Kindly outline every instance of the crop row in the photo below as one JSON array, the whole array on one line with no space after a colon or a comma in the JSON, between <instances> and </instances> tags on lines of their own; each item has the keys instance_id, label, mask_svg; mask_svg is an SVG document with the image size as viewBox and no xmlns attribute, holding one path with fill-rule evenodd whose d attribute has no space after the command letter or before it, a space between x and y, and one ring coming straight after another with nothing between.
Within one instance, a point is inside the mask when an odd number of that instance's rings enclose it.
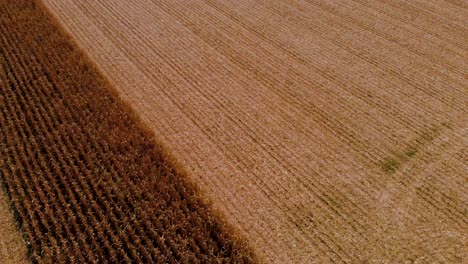
<instances>
[{"instance_id":1,"label":"crop row","mask_svg":"<svg viewBox=\"0 0 468 264\"><path fill-rule=\"evenodd\" d=\"M187 179L154 141L125 104L119 101L107 84L39 4L28 1L0 1L0 178L10 197L21 227L30 245L31 259L36 262L146 262L174 263L219 262L250 262L253 258L243 243L235 239L200 199Z\"/></svg>"}]
</instances>

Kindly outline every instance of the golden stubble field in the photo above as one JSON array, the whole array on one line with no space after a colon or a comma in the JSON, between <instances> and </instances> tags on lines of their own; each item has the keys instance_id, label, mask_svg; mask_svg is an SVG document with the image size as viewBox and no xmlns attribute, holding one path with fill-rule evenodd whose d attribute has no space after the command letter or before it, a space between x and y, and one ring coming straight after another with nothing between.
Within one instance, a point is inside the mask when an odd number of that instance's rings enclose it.
<instances>
[{"instance_id":1,"label":"golden stubble field","mask_svg":"<svg viewBox=\"0 0 468 264\"><path fill-rule=\"evenodd\" d=\"M468 5L463 1L423 0L407 1L360 0L228 1L199 0L177 1L101 1L43 0L46 5L119 92L184 168L194 182L222 214L244 235L263 261L275 263L300 262L361 262L367 260L396 263L405 261L462 262L467 253L466 228L466 166Z\"/></svg>"}]
</instances>

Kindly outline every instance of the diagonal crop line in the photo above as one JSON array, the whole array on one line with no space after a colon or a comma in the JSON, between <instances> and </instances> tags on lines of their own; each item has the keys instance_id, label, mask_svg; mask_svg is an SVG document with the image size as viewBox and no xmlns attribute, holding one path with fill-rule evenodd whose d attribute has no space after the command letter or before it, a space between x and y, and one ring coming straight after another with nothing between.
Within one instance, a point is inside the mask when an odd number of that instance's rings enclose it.
<instances>
[{"instance_id":1,"label":"diagonal crop line","mask_svg":"<svg viewBox=\"0 0 468 264\"><path fill-rule=\"evenodd\" d=\"M0 178L15 210L17 220L29 243L29 256L33 262L46 263L120 262L151 263L198 263L217 262L252 263L255 258L243 240L205 203L182 171L124 103L119 100L111 88L79 50L58 27L41 5L30 1L0 1L0 155Z\"/></svg>"}]
</instances>

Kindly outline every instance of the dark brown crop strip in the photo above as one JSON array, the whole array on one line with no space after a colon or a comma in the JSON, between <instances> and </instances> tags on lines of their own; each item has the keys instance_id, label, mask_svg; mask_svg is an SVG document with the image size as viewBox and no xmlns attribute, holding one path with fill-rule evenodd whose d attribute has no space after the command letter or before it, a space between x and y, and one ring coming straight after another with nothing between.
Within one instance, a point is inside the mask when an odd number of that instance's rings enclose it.
<instances>
[{"instance_id":1,"label":"dark brown crop strip","mask_svg":"<svg viewBox=\"0 0 468 264\"><path fill-rule=\"evenodd\" d=\"M16 1L0 0L0 179L9 196L19 224L28 242L31 261L45 263L121 262L146 263L253 263L254 257L243 241L205 204L182 172L153 138L129 107L119 100L115 92L62 30L41 4L33 1Z\"/></svg>"}]
</instances>

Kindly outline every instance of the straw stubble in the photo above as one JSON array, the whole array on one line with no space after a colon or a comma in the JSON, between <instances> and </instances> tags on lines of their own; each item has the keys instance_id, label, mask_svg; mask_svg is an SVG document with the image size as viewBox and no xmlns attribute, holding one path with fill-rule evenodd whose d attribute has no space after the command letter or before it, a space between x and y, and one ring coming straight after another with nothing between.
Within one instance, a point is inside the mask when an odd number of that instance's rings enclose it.
<instances>
[{"instance_id":1,"label":"straw stubble","mask_svg":"<svg viewBox=\"0 0 468 264\"><path fill-rule=\"evenodd\" d=\"M335 1L331 0L283 1L223 1L201 0L177 1L72 1L44 0L45 4L96 63L127 102L131 105L185 169L218 210L245 235L264 261L279 263L312 261L337 262L360 262L369 260L385 262L420 261L461 262L466 255L466 195L463 190L466 155L467 51L467 12L460 1Z\"/></svg>"}]
</instances>

